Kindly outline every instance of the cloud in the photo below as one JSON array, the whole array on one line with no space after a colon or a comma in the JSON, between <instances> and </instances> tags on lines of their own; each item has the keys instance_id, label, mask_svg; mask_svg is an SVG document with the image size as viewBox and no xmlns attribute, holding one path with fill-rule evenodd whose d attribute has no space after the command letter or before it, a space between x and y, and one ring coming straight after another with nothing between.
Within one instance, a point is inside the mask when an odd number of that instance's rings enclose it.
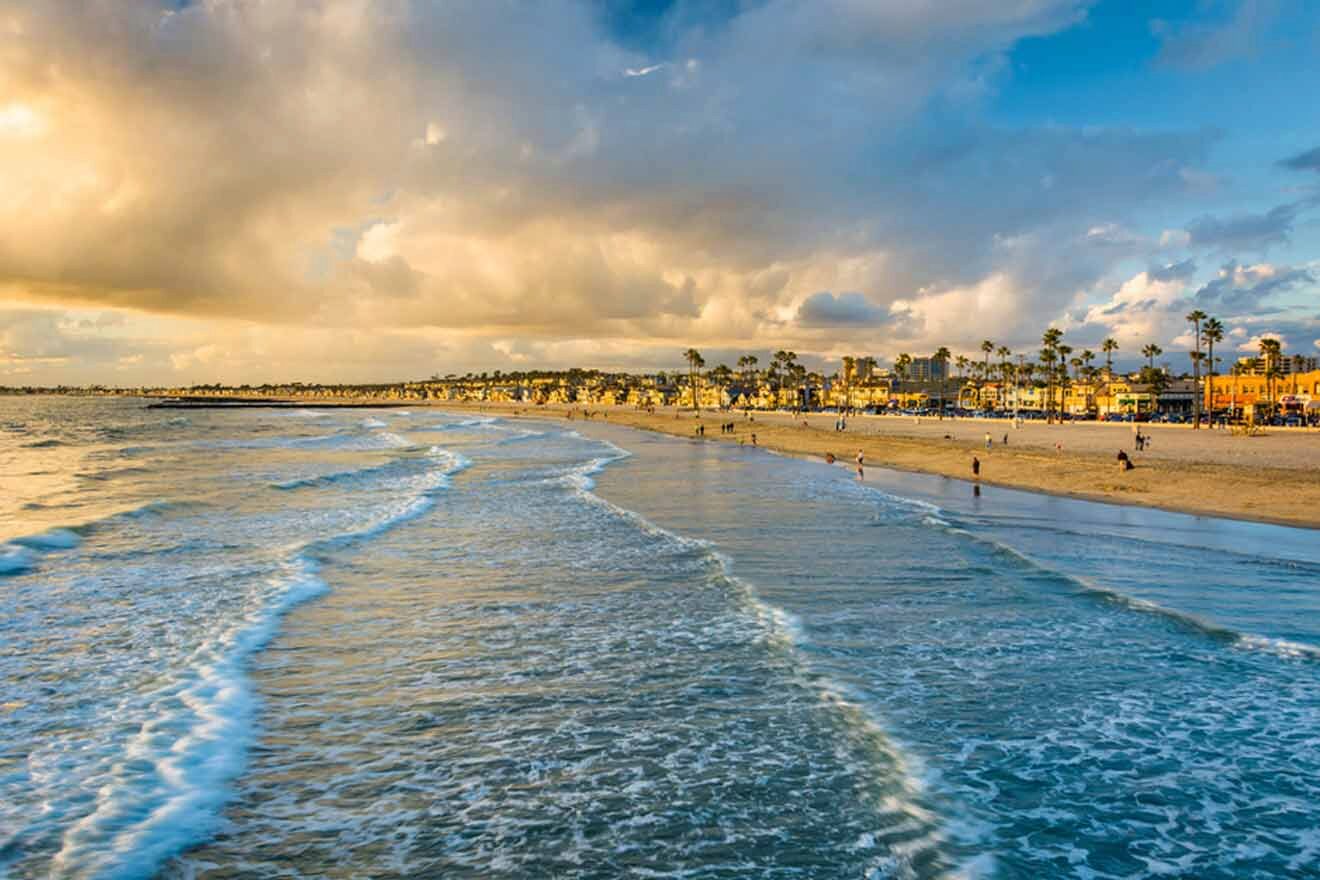
<instances>
[{"instance_id":1,"label":"cloud","mask_svg":"<svg viewBox=\"0 0 1320 880\"><path fill-rule=\"evenodd\" d=\"M243 339L286 340L313 371L324 368L314 338L378 353L381 367L344 351L343 370L370 377L402 362L367 339L429 340L397 346L429 369L441 338L455 366L501 363L491 340L522 340L528 353L666 351L679 341L730 348L772 336L793 347L875 344L864 328L880 320L904 344L975 342L984 327L1003 337L1038 335L1037 325L1076 308L1127 259L1152 260L1159 246L1140 231L1137 214L1202 191L1198 176L1218 135L1210 130L990 125L976 102L1015 70L1004 58L1020 40L1056 33L1085 19L1083 0L927 3L783 0L730 5L717 17L674 12L646 52L607 30L597 4L459 0L446 4L347 0L85 3L14 0L5 12L25 36L0 52L0 76L13 96L0 110L0 161L25 172L0 181L0 224L25 234L0 237L0 290L12 300L145 314L189 337L161 341L193 377L295 368L297 362L255 353ZM205 361L194 321L254 323ZM871 320L822 323L858 308ZM164 353L146 357L142 370L170 363Z\"/></svg>"},{"instance_id":2,"label":"cloud","mask_svg":"<svg viewBox=\"0 0 1320 880\"><path fill-rule=\"evenodd\" d=\"M1080 323L1085 327L1101 329L1099 336L1115 338L1123 348L1134 351L1149 342L1162 343L1181 331L1184 321L1180 306L1185 299L1187 287L1196 269L1190 261L1149 269L1128 279L1105 301L1088 307Z\"/></svg>"},{"instance_id":3,"label":"cloud","mask_svg":"<svg viewBox=\"0 0 1320 880\"><path fill-rule=\"evenodd\" d=\"M1278 163L1280 166L1291 170L1320 172L1320 146L1282 160Z\"/></svg>"},{"instance_id":4,"label":"cloud","mask_svg":"<svg viewBox=\"0 0 1320 880\"><path fill-rule=\"evenodd\" d=\"M806 326L873 325L883 322L886 316L886 310L877 307L869 302L861 293L841 293L836 296L826 290L809 296L800 306L797 313L797 321Z\"/></svg>"},{"instance_id":5,"label":"cloud","mask_svg":"<svg viewBox=\"0 0 1320 880\"><path fill-rule=\"evenodd\" d=\"M1290 348L1287 338L1282 334L1274 332L1264 332L1253 336L1249 339L1236 346L1236 351L1254 354L1259 353L1261 340L1266 339L1272 339L1280 342L1281 350L1287 353Z\"/></svg>"},{"instance_id":6,"label":"cloud","mask_svg":"<svg viewBox=\"0 0 1320 880\"><path fill-rule=\"evenodd\" d=\"M1183 261L1147 270L1147 275L1152 281L1160 282L1185 281L1195 275L1197 268L1195 261L1191 259Z\"/></svg>"},{"instance_id":7,"label":"cloud","mask_svg":"<svg viewBox=\"0 0 1320 880\"><path fill-rule=\"evenodd\" d=\"M1308 270L1264 263L1242 266L1231 260L1222 266L1217 276L1198 290L1193 297L1197 308L1217 310L1232 315L1262 311L1267 299L1308 284L1316 283L1315 277Z\"/></svg>"},{"instance_id":8,"label":"cloud","mask_svg":"<svg viewBox=\"0 0 1320 880\"><path fill-rule=\"evenodd\" d=\"M1190 245L1225 251L1263 251L1274 245L1282 245L1288 242L1298 215L1304 203L1291 203L1278 206L1264 213L1242 213L1224 218L1207 215L1192 221L1186 228Z\"/></svg>"},{"instance_id":9,"label":"cloud","mask_svg":"<svg viewBox=\"0 0 1320 880\"><path fill-rule=\"evenodd\" d=\"M1238 0L1232 13L1219 20L1199 20L1177 25L1158 19L1151 22L1152 33L1162 41L1158 59L1160 63L1194 70L1202 70L1239 59L1252 57L1258 53L1279 17L1280 7L1278 0Z\"/></svg>"}]
</instances>

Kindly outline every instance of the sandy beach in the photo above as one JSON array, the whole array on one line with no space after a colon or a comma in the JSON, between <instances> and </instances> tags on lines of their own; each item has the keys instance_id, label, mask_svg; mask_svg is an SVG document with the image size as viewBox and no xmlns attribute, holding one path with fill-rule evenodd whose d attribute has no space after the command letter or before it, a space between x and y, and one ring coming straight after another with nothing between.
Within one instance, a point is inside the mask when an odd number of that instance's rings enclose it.
<instances>
[{"instance_id":1,"label":"sandy beach","mask_svg":"<svg viewBox=\"0 0 1320 880\"><path fill-rule=\"evenodd\" d=\"M638 428L715 442L751 444L755 432L757 446L786 454L822 458L830 453L850 465L860 448L868 465L972 479L972 457L980 459L980 483L1118 503L1142 505L1175 511L1320 529L1320 431L1273 429L1257 437L1233 436L1227 431L1172 425L1140 425L1151 438L1148 451L1136 452L1130 423L1081 423L1056 425L1028 422L1016 429L1008 420L939 419L886 416L850 417L845 432L835 432L833 413L809 414L796 418L784 413L726 413L703 411L699 418L689 410L661 409L652 414L625 407L593 408L594 418ZM447 403L436 406L558 419L582 418L582 407ZM1117 451L1124 449L1136 465L1132 471L1119 471ZM720 433L722 423L733 423L733 434ZM698 425L705 425L704 438L696 435ZM985 434L990 433L993 444L986 448Z\"/></svg>"}]
</instances>

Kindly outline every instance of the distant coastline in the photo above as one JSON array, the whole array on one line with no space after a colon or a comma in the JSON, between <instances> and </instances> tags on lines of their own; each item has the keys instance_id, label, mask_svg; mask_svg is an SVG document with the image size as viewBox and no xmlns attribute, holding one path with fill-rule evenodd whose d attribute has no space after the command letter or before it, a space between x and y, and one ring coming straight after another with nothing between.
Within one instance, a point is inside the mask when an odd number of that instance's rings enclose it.
<instances>
[{"instance_id":1,"label":"distant coastline","mask_svg":"<svg viewBox=\"0 0 1320 880\"><path fill-rule=\"evenodd\" d=\"M861 450L869 466L972 480L972 456L980 459L979 483L1067 497L1160 509L1175 512L1320 530L1320 430L1303 428L1271 428L1264 437L1235 437L1222 430L1193 430L1185 425L1139 425L1138 429L1155 438L1152 451L1135 456L1136 470L1119 472L1114 454L1120 449L1133 453L1134 425L1089 422L1055 425L1028 422L1020 431L1007 419L918 419L890 416L853 416L844 432L832 430L837 414L826 412L794 416L786 412L702 409L699 421L691 409L667 406L650 409L616 405L450 400L407 396L407 385L387 385L376 395L364 387L357 396L307 394L283 396L235 393L235 388L205 396L88 389L49 390L53 393L131 397L157 407L173 396L189 399L163 408L324 407L328 408L431 407L564 421L572 411L578 419L585 410L611 423L693 439L699 423L708 427L701 441L750 444L753 432L759 447L785 454L823 460L829 452L846 463ZM733 433L721 434L719 424L733 424Z\"/></svg>"}]
</instances>

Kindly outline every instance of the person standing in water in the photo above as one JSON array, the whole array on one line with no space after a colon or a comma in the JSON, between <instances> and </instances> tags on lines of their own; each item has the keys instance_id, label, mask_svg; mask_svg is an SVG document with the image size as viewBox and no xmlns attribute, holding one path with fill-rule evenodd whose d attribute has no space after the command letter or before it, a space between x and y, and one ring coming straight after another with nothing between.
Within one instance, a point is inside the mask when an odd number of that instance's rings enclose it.
<instances>
[{"instance_id":1,"label":"person standing in water","mask_svg":"<svg viewBox=\"0 0 1320 880\"><path fill-rule=\"evenodd\" d=\"M979 458L974 456L972 460L972 466L971 464L972 472L974 478L979 478L980 466Z\"/></svg>"},{"instance_id":2,"label":"person standing in water","mask_svg":"<svg viewBox=\"0 0 1320 880\"><path fill-rule=\"evenodd\" d=\"M857 479L860 481L864 479L864 455L862 450L858 449L856 457L857 471Z\"/></svg>"}]
</instances>

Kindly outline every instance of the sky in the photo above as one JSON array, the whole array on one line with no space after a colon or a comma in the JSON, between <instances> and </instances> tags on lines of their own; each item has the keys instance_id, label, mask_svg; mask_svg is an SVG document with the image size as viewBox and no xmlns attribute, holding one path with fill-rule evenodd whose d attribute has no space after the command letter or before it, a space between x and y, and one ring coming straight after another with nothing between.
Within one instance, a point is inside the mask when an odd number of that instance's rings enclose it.
<instances>
[{"instance_id":1,"label":"sky","mask_svg":"<svg viewBox=\"0 0 1320 880\"><path fill-rule=\"evenodd\" d=\"M1176 371L1190 368L1188 311L1199 308L1225 322L1227 359L1273 336L1291 353L1320 353L1320 4L1300 0L303 0L0 0L0 385L391 381L470 371L546 368L675 369L692 346L712 365L785 348L827 371L845 354L976 353L983 338L1032 355L1051 324L1077 352L1115 337L1123 365L1155 342Z\"/></svg>"}]
</instances>

